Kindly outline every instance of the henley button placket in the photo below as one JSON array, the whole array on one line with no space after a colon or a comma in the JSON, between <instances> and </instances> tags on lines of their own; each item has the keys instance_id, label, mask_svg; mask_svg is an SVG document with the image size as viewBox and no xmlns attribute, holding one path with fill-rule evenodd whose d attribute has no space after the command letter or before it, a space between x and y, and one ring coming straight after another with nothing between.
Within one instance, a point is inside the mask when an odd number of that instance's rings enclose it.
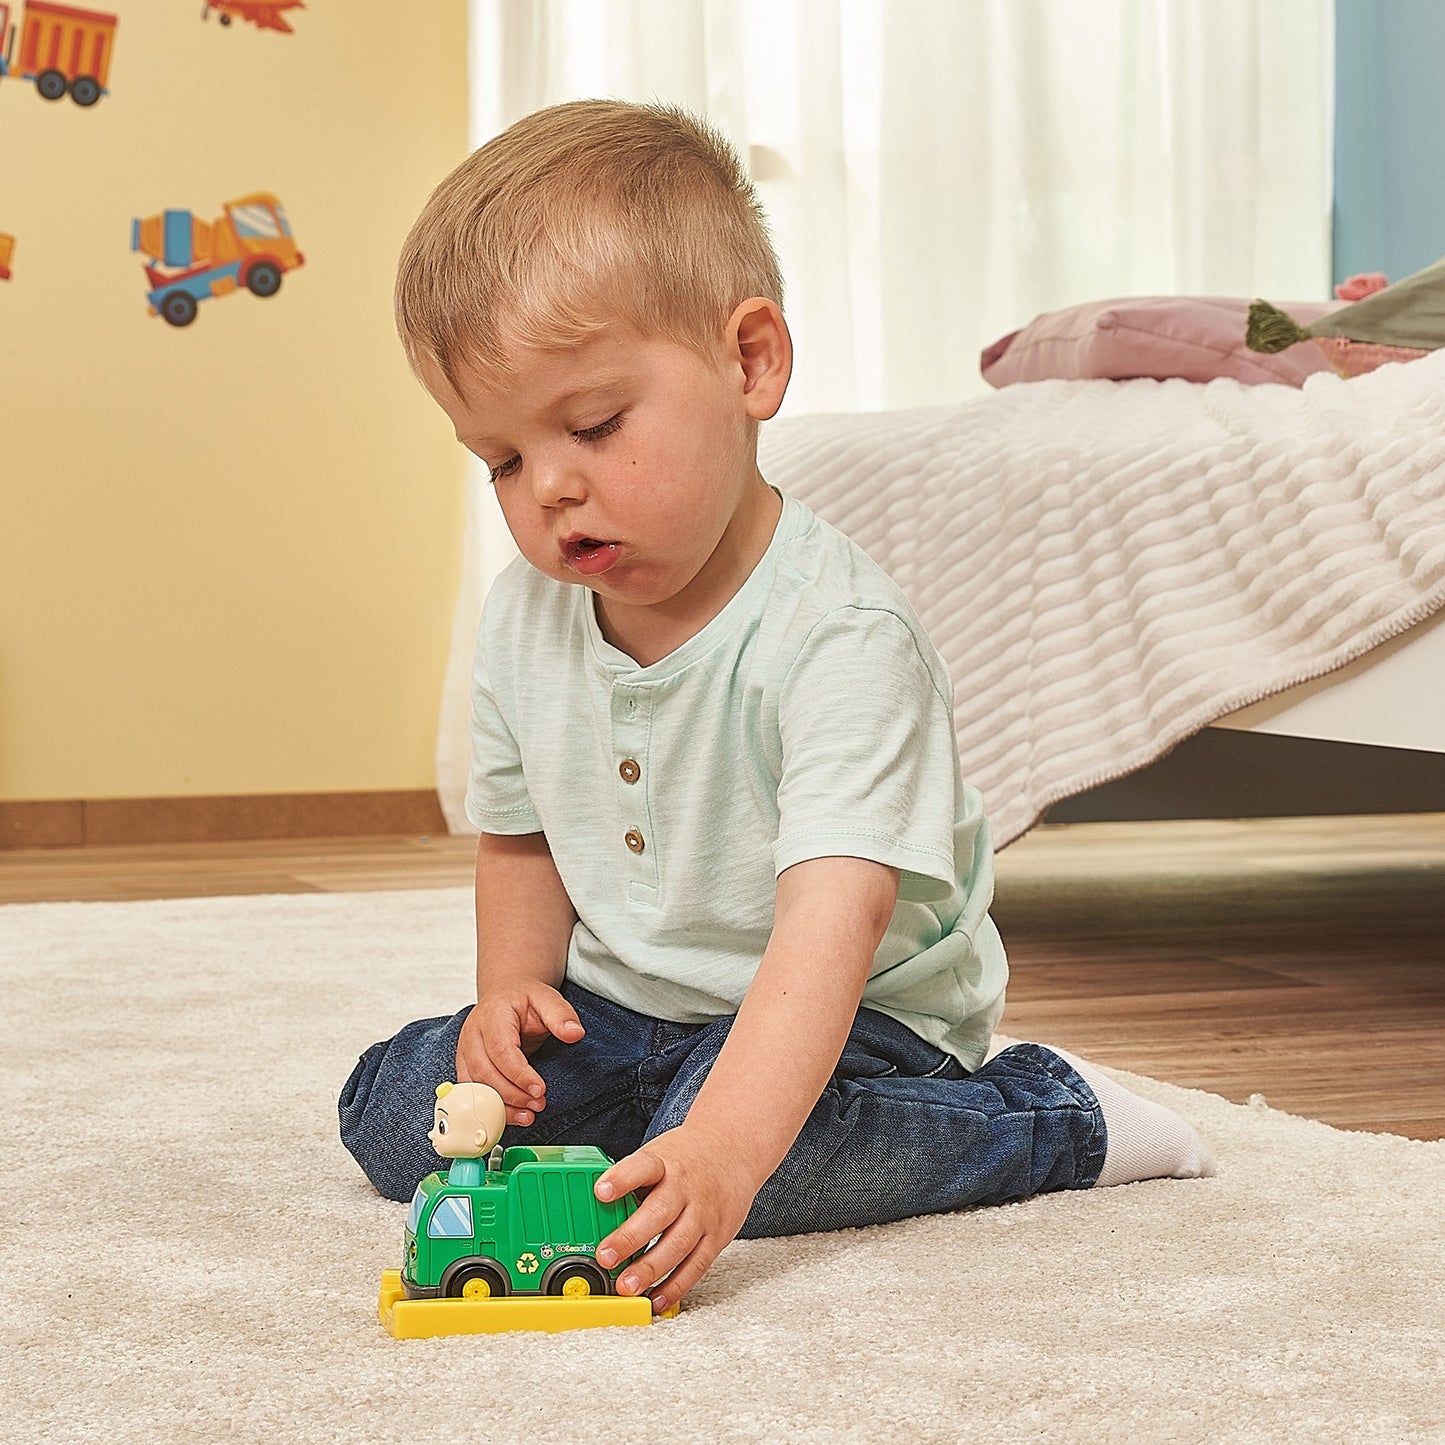
<instances>
[{"instance_id":1,"label":"henley button placket","mask_svg":"<svg viewBox=\"0 0 1445 1445\"><path fill-rule=\"evenodd\" d=\"M656 858L649 846L650 820L648 816L646 789L638 787L646 760L646 751L650 726L651 700L647 692L640 697L620 686L614 690L612 705L612 738L617 764L619 800L625 829L621 840L631 857L626 870L629 880L629 895L635 903L654 903L658 881L656 874Z\"/></svg>"}]
</instances>

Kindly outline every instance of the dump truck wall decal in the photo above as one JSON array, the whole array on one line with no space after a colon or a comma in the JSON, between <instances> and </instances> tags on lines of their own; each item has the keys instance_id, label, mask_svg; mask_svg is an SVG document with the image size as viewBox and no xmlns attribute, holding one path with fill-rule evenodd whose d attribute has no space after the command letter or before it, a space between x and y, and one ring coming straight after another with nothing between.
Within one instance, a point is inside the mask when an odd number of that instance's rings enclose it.
<instances>
[{"instance_id":1,"label":"dump truck wall decal","mask_svg":"<svg viewBox=\"0 0 1445 1445\"><path fill-rule=\"evenodd\" d=\"M53 3L49 0L30 0L21 8L0 0L0 78L14 77L32 81L40 97L56 102L68 94L77 105L88 109L106 94L117 25L117 15Z\"/></svg>"}]
</instances>

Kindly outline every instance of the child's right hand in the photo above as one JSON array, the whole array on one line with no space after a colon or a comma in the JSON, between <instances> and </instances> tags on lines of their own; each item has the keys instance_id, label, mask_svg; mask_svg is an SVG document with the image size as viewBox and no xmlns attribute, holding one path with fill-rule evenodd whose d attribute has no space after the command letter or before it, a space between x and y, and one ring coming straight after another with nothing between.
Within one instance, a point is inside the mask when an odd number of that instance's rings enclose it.
<instances>
[{"instance_id":1,"label":"child's right hand","mask_svg":"<svg viewBox=\"0 0 1445 1445\"><path fill-rule=\"evenodd\" d=\"M457 1081L489 1084L503 1097L508 1125L528 1126L534 1122L536 1113L545 1108L545 1082L526 1057L550 1036L568 1044L579 1041L585 1032L574 1009L556 989L535 979L500 983L485 992L462 1025L457 1051Z\"/></svg>"}]
</instances>

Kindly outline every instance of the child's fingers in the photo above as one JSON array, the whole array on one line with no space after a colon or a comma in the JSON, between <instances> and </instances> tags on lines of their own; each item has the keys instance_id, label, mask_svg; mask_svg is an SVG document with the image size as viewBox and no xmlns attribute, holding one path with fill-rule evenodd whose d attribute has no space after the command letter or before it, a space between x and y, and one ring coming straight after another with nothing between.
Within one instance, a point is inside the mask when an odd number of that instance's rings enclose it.
<instances>
[{"instance_id":1,"label":"child's fingers","mask_svg":"<svg viewBox=\"0 0 1445 1445\"><path fill-rule=\"evenodd\" d=\"M596 1187L597 1197L604 1201L616 1199L630 1191L654 1187L665 1177L663 1161L643 1147L614 1164L599 1177Z\"/></svg>"},{"instance_id":2,"label":"child's fingers","mask_svg":"<svg viewBox=\"0 0 1445 1445\"><path fill-rule=\"evenodd\" d=\"M479 1070L464 1071L459 1067L459 1082L471 1081L488 1084L502 1097L505 1108L505 1117L508 1125L527 1127L535 1122L536 1112L545 1107L545 1098L535 1099L526 1094L495 1070L489 1067Z\"/></svg>"},{"instance_id":3,"label":"child's fingers","mask_svg":"<svg viewBox=\"0 0 1445 1445\"><path fill-rule=\"evenodd\" d=\"M559 992L549 989L544 993L533 997L531 1004L539 1019L550 1033L563 1042L574 1043L584 1036L585 1031L575 1010Z\"/></svg>"},{"instance_id":4,"label":"child's fingers","mask_svg":"<svg viewBox=\"0 0 1445 1445\"><path fill-rule=\"evenodd\" d=\"M536 1107L545 1094L545 1083L530 1063L521 1048L515 1020L505 1023L483 1022L482 1037L487 1055L493 1067L506 1081L511 1088L500 1089L505 1103L519 1107Z\"/></svg>"},{"instance_id":5,"label":"child's fingers","mask_svg":"<svg viewBox=\"0 0 1445 1445\"><path fill-rule=\"evenodd\" d=\"M475 1082L489 1085L502 1097L506 1111L507 1124L525 1127L535 1122L535 1111L545 1107L545 1097L538 1099L527 1094L493 1068L483 1054L479 1061L470 1059L459 1051L457 1062L457 1082Z\"/></svg>"},{"instance_id":6,"label":"child's fingers","mask_svg":"<svg viewBox=\"0 0 1445 1445\"><path fill-rule=\"evenodd\" d=\"M690 1225L687 1217L679 1217L644 1254L630 1262L618 1280L618 1294L633 1297L655 1289L665 1295L676 1289L678 1299L702 1275L715 1258L718 1250L709 1246L697 1224ZM683 1284L684 1273L690 1282Z\"/></svg>"},{"instance_id":7,"label":"child's fingers","mask_svg":"<svg viewBox=\"0 0 1445 1445\"><path fill-rule=\"evenodd\" d=\"M636 1254L672 1226L682 1210L683 1204L676 1191L658 1187L663 1179L660 1161L651 1161L640 1153L629 1156L601 1177L596 1187L597 1196L604 1201L622 1197L630 1190L647 1191L645 1197L631 1216L600 1242L596 1254L599 1263L608 1268Z\"/></svg>"},{"instance_id":8,"label":"child's fingers","mask_svg":"<svg viewBox=\"0 0 1445 1445\"><path fill-rule=\"evenodd\" d=\"M464 1029L459 1040L456 1063L458 1081L485 1083L497 1091L506 1106L508 1122L525 1126L533 1122L534 1113L545 1106L545 1084L540 1094L534 1095L499 1068L487 1041L488 1029L480 1027L474 1030ZM495 1037L504 1041L506 1036L504 1030Z\"/></svg>"},{"instance_id":9,"label":"child's fingers","mask_svg":"<svg viewBox=\"0 0 1445 1445\"><path fill-rule=\"evenodd\" d=\"M679 1302L703 1277L720 1252L710 1248L704 1240L676 1267L669 1273L663 1283L651 1292L651 1301L655 1314L660 1314Z\"/></svg>"}]
</instances>

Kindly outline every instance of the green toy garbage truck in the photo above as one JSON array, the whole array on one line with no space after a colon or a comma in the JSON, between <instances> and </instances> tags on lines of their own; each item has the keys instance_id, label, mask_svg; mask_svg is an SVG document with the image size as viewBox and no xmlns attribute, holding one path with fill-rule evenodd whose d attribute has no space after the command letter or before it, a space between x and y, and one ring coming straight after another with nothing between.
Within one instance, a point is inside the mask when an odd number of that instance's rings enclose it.
<instances>
[{"instance_id":1,"label":"green toy garbage truck","mask_svg":"<svg viewBox=\"0 0 1445 1445\"><path fill-rule=\"evenodd\" d=\"M406 1217L403 1268L382 1270L377 1306L380 1322L397 1339L525 1330L555 1331L653 1322L653 1302L644 1295L618 1297L615 1284L628 1259L606 1271L595 1259L598 1244L638 1210L634 1193L606 1203L595 1196L597 1182L613 1161L598 1147L577 1145L498 1146L506 1127L506 1109L498 1092L483 1083L438 1083L433 1128L427 1136L438 1154L452 1159L450 1168L427 1175L418 1186ZM661 1314L676 1317L676 1303Z\"/></svg>"},{"instance_id":2,"label":"green toy garbage truck","mask_svg":"<svg viewBox=\"0 0 1445 1445\"><path fill-rule=\"evenodd\" d=\"M596 1245L636 1210L637 1200L630 1192L618 1201L599 1202L593 1189L612 1161L599 1147L574 1145L536 1145L494 1150L486 1168L477 1160L457 1159L450 1170L429 1175L417 1187L406 1221L401 1289L410 1300L451 1298L474 1300L512 1296L556 1296L573 1299L616 1294L615 1282L626 1262L606 1271L595 1260Z\"/></svg>"}]
</instances>

